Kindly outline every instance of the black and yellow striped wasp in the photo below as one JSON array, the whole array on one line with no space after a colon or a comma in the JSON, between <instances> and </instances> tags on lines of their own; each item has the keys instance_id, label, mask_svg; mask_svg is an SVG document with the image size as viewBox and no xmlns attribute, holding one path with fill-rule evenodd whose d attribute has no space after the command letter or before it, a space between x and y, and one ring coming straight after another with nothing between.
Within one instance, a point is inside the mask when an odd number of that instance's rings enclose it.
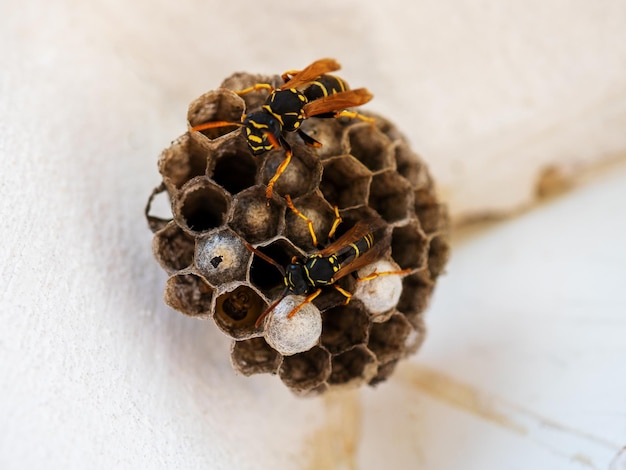
<instances>
[{"instance_id":1,"label":"black and yellow striped wasp","mask_svg":"<svg viewBox=\"0 0 626 470\"><path fill-rule=\"evenodd\" d=\"M247 248L262 259L276 267L283 277L285 288L277 300L269 306L257 320L254 326L259 327L266 316L289 294L300 295L307 294L306 298L288 314L288 318L292 317L305 305L311 302L322 293L322 287L331 286L346 297L345 304L349 302L352 294L336 284L342 278L378 260L389 247L389 237L384 237L375 242L374 234L385 225L381 219L372 218L367 220L358 222L349 230L324 248L303 259L294 256L285 268L265 254L248 244ZM307 222L313 242L317 247L317 238L313 229L313 222L293 206L290 196L286 195L287 204L294 213ZM408 269L399 271L375 272L365 277L359 278L356 281L366 281L381 276L395 274L407 274L412 270ZM335 208L335 220L329 233L329 239L333 237L336 229L342 221L336 206Z\"/></svg>"},{"instance_id":2,"label":"black and yellow striped wasp","mask_svg":"<svg viewBox=\"0 0 626 470\"><path fill-rule=\"evenodd\" d=\"M373 123L373 119L347 109L365 104L374 96L365 88L350 90L345 81L328 73L338 70L341 66L333 59L319 59L302 70L291 70L281 74L284 84L275 90L271 84L260 83L235 92L240 95L265 89L270 93L261 110L242 116L241 122L213 121L192 126L192 131L200 131L208 129L235 125L245 128L247 144L254 156L278 148L284 148L285 158L267 184L266 197L270 198L276 181L285 170L293 156L291 148L283 133L297 132L307 146L320 147L321 143L306 134L300 127L304 120L312 117L325 118L338 118L343 117L354 118Z\"/></svg>"}]
</instances>

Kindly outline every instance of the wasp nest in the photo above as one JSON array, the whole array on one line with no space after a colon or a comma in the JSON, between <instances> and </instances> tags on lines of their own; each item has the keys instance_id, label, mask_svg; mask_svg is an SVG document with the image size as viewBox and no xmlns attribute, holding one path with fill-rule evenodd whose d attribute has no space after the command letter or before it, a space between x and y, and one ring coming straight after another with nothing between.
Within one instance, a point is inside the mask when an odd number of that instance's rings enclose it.
<instances>
[{"instance_id":1,"label":"wasp nest","mask_svg":"<svg viewBox=\"0 0 626 470\"><path fill-rule=\"evenodd\" d=\"M242 114L258 110L268 95L264 89L239 96L233 92L260 82L280 86L280 78L237 73L226 80L220 89L204 94L190 105L188 116L189 130L163 151L158 164L164 182L152 193L145 212L154 235L153 255L170 276L165 286L165 302L186 315L213 320L219 329L233 339L231 353L233 368L246 375L261 373L278 374L282 381L297 394L315 394L334 387L377 384L389 377L400 358L419 349L425 334L423 315L436 280L448 259L446 208L438 202L428 170L393 124L376 114L363 113L375 119L374 124L355 119L306 119L301 129L324 145L318 149L305 145L295 132L285 135L293 150L293 159L275 184L273 197L266 201L266 185L284 158L284 150L278 149L253 157L240 126L225 126L197 132L190 128L205 121L241 122ZM310 219L323 246L335 218L335 205L343 219L337 234L344 232L361 220L379 216L385 223L377 236L387 238L389 246L381 259L338 281L342 289L353 294L347 305L345 296L329 285L312 303L304 305L291 319L286 316L304 297L287 295L257 327L257 320L284 292L283 276L278 269L247 248L246 242L284 267L296 256L302 259L316 251L305 221L288 208L284 195L290 195L296 208ZM153 196L165 190L170 198L173 218L167 221L149 214ZM402 270L402 274L382 276L362 282L358 280L372 273Z\"/></svg>"}]
</instances>

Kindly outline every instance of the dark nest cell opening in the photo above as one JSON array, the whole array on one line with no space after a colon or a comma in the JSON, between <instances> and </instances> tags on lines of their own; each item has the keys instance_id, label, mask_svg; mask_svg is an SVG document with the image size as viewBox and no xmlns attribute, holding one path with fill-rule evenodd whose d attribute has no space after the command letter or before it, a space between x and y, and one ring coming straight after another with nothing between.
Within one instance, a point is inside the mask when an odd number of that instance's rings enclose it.
<instances>
[{"instance_id":1,"label":"dark nest cell opening","mask_svg":"<svg viewBox=\"0 0 626 470\"><path fill-rule=\"evenodd\" d=\"M281 292L284 288L283 275L279 269L255 254L253 258L250 270L250 279L253 285L267 296L272 297ZM291 262L292 257L299 254L290 243L283 240L279 240L271 244L263 247L257 247L256 249L275 261L280 266L284 268Z\"/></svg>"},{"instance_id":2,"label":"dark nest cell opening","mask_svg":"<svg viewBox=\"0 0 626 470\"><path fill-rule=\"evenodd\" d=\"M185 224L189 229L195 232L204 232L223 224L228 207L228 201L222 192L209 185L196 185L198 186L188 188L181 198L180 211Z\"/></svg>"},{"instance_id":3,"label":"dark nest cell opening","mask_svg":"<svg viewBox=\"0 0 626 470\"><path fill-rule=\"evenodd\" d=\"M243 142L243 144L227 150L217 157L212 172L212 179L232 194L236 194L254 185L257 171L257 161L250 153Z\"/></svg>"}]
</instances>

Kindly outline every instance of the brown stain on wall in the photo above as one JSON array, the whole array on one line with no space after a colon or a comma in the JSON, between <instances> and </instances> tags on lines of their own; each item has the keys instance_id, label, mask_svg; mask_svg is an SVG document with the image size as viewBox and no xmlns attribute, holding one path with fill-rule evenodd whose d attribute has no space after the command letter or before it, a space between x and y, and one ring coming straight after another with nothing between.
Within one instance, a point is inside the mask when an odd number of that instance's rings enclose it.
<instances>
[{"instance_id":1,"label":"brown stain on wall","mask_svg":"<svg viewBox=\"0 0 626 470\"><path fill-rule=\"evenodd\" d=\"M358 391L351 390L349 391L334 391L328 392L323 396L325 412L325 424L311 435L305 445L305 452L307 456L308 466L304 467L309 470L357 470L357 451L360 438L361 420L362 411Z\"/></svg>"},{"instance_id":2,"label":"brown stain on wall","mask_svg":"<svg viewBox=\"0 0 626 470\"><path fill-rule=\"evenodd\" d=\"M438 400L477 416L496 425L506 428L520 435L526 435L529 431L522 425L517 423L504 412L499 410L497 405L488 396L471 386L457 381L427 367L415 364L411 364L397 369L397 375L400 380L428 395Z\"/></svg>"},{"instance_id":3,"label":"brown stain on wall","mask_svg":"<svg viewBox=\"0 0 626 470\"><path fill-rule=\"evenodd\" d=\"M616 170L626 166L626 152L619 152L611 155L607 155L601 159L590 163L580 164L548 164L538 171L535 182L534 197L528 204L503 211L476 212L469 214L458 214L452 218L453 233L463 232L470 235L474 232L504 220L519 216L537 207L558 197L564 196L577 189L599 180L604 176Z\"/></svg>"},{"instance_id":4,"label":"brown stain on wall","mask_svg":"<svg viewBox=\"0 0 626 470\"><path fill-rule=\"evenodd\" d=\"M438 400L523 436L531 434L527 428L512 416L515 415L536 425L545 428L550 428L556 432L571 435L599 446L611 449L617 448L616 444L603 438L579 429L574 428L541 415L531 410L488 394L470 385L466 384L425 366L417 364L405 364L396 371L396 376L407 385ZM588 457L581 454L575 454L569 458L587 464Z\"/></svg>"}]
</instances>

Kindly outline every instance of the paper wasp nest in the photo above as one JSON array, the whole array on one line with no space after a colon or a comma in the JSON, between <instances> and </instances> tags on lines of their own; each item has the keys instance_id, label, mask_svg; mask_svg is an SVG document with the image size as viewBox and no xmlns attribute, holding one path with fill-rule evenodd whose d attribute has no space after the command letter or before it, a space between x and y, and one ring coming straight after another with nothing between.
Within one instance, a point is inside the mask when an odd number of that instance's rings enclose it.
<instances>
[{"instance_id":1,"label":"paper wasp nest","mask_svg":"<svg viewBox=\"0 0 626 470\"><path fill-rule=\"evenodd\" d=\"M302 394L321 393L332 387L379 383L389 377L400 358L416 351L424 339L423 313L448 256L446 209L436 199L433 183L424 163L414 154L393 124L376 114L363 113L375 118L375 125L355 119L306 119L302 130L323 144L321 148L306 147L295 133L285 135L294 152L291 163L277 181L272 197L266 205L265 186L284 157L284 151L279 149L254 157L248 149L244 132L237 125L184 134L163 151L158 164L164 182L151 195L145 212L154 235L153 247L155 258L170 276L165 287L165 302L178 311L202 319L212 319L220 330L233 339L231 354L233 367L243 374L274 373L293 391ZM306 223L287 207L284 196L290 194L295 206L313 220L316 233L323 244L334 219L334 205L339 208L345 230L364 218L378 215L386 222L384 233L390 237L390 249L381 261L367 272L410 269L410 274L385 276L359 283L354 276L345 276L339 284L354 295L346 306L344 297L331 287L290 319L271 327L272 314L256 329L255 320L281 295L284 285L280 272L246 248L245 241L285 267L294 255L302 257L315 252ZM204 94L190 105L188 116L190 126L209 120L240 122L242 114L256 111L268 96L264 90L240 96L229 90L239 90L261 81L279 86L280 78L237 73L226 80L218 90ZM164 190L170 197L173 220L158 219L149 213L153 197Z\"/></svg>"}]
</instances>

